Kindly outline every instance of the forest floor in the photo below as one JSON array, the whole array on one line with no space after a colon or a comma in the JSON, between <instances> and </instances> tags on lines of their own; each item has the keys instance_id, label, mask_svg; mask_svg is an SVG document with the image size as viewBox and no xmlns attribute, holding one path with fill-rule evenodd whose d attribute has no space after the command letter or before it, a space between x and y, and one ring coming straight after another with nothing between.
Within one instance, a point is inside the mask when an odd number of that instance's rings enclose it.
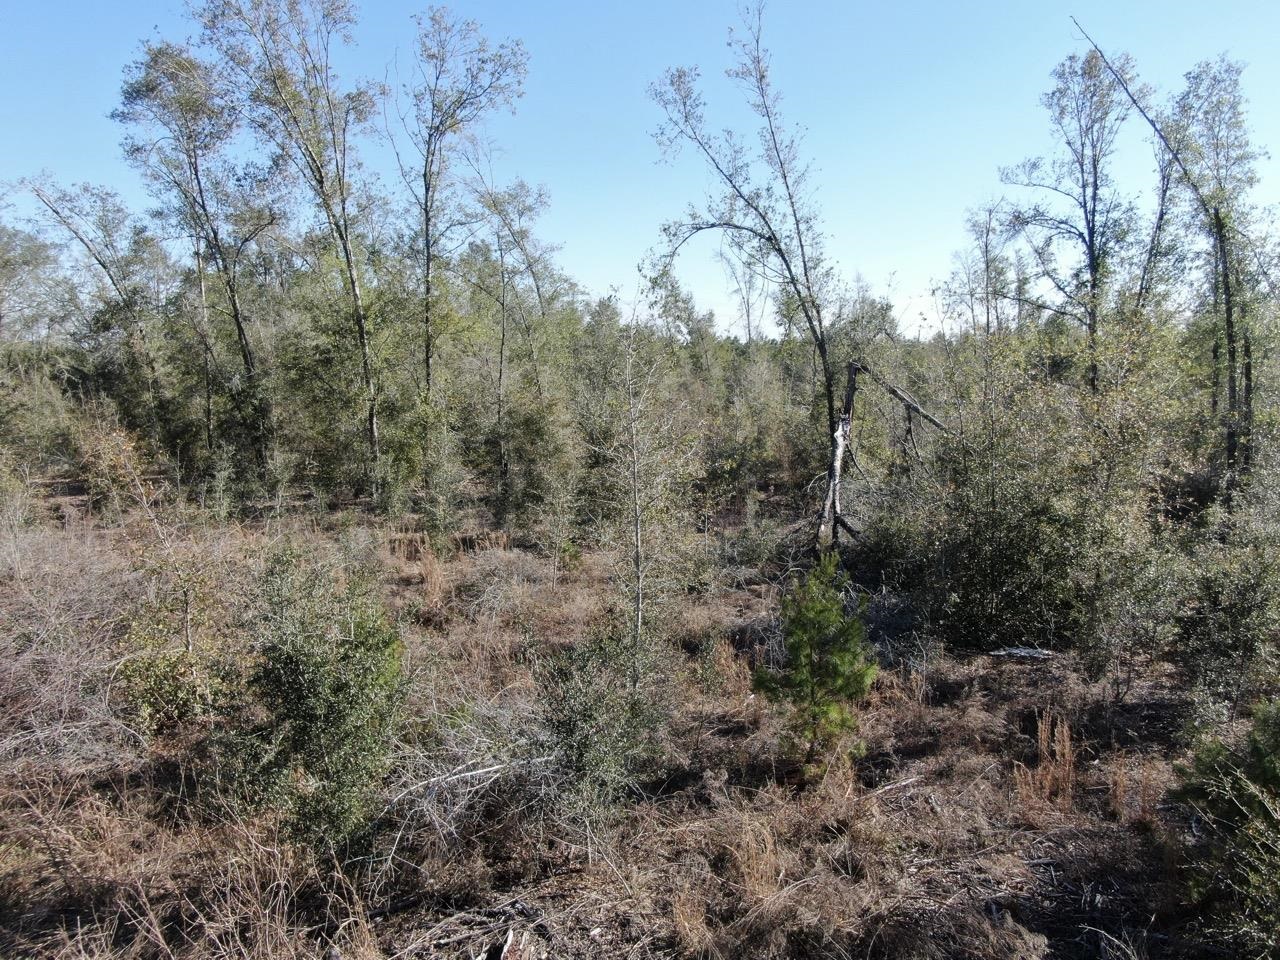
<instances>
[{"instance_id":1,"label":"forest floor","mask_svg":"<svg viewBox=\"0 0 1280 960\"><path fill-rule=\"evenodd\" d=\"M418 855L406 882L363 902L351 921L365 931L342 954L393 957L808 957L1139 958L1211 956L1195 938L1196 922L1183 905L1179 861L1196 824L1186 808L1170 799L1188 705L1159 665L1143 664L1120 702L1106 683L1088 681L1069 656L939 656L915 669L881 671L855 740L819 769L801 768L785 745L776 711L751 690L750 671L776 625L779 587L751 573L675 602L667 612L671 717L658 774L619 803L583 816L538 817L497 802L494 817L473 819L465 837ZM246 524L208 534L192 549L257 554L283 534L329 544L339 537L359 543L381 572L388 604L401 623L413 703L536 701L532 664L544 650L583 642L610 610L609 558L590 553L566 572L495 534L454 539L447 550L426 550L421 536L364 519L329 517L280 527ZM71 812L92 801L97 832L110 817L139 817L127 776L104 776L41 794L11 779L29 767L7 766L6 807L21 814L10 826L40 833L52 859L41 868L13 860L35 848L17 832L0 844L0 887L10 905L0 929L17 955L90 956L64 931L59 950L39 948L46 925L77 914L73 904L14 914L15 897L35 900L77 872L119 875L121 888L182 887L147 871L176 870L158 852L169 834L132 827L118 845L70 839L87 821ZM107 591L128 552L120 529L91 529L74 497L52 504L48 521L14 545L26 559L0 578L0 607L20 621L59 615L59 592L80 598L88 581ZM104 849L138 863L103 866ZM5 684L27 683L11 662Z\"/></svg>"},{"instance_id":2,"label":"forest floor","mask_svg":"<svg viewBox=\"0 0 1280 960\"><path fill-rule=\"evenodd\" d=\"M1178 859L1194 823L1187 809L1168 799L1189 705L1160 666L1142 663L1120 701L1109 684L1087 681L1069 656L939 658L918 671L882 672L861 720L858 755L837 757L819 771L801 769L783 743L773 709L750 690L750 669L777 619L778 590L761 580L684 600L671 621L674 655L685 653L665 774L571 843L563 835L532 857L495 847L481 869L489 888L465 909L389 918L378 926L378 942L390 956L431 955L457 943L472 951L514 939L505 956L1166 957L1200 955L1179 898ZM466 553L423 576L410 568L392 581L392 593L403 610L425 585L437 614L415 640L464 665L461 674L497 685L521 681L511 653L528 637L579 642L604 610L606 564L597 556L552 584L541 560L503 547Z\"/></svg>"}]
</instances>

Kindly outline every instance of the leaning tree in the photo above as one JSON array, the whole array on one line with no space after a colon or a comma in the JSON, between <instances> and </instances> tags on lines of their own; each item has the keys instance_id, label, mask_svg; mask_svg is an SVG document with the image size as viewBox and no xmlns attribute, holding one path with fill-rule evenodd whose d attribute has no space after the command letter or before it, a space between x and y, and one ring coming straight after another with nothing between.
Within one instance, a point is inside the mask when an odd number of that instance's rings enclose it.
<instances>
[{"instance_id":1,"label":"leaning tree","mask_svg":"<svg viewBox=\"0 0 1280 960\"><path fill-rule=\"evenodd\" d=\"M860 355L868 343L855 342L852 356L842 364L834 355L833 327L839 324L844 297L838 275L825 256L817 206L810 185L809 168L801 158L798 133L780 115L780 95L770 80L770 56L762 42L762 10L758 5L746 19L745 31L731 41L738 58L727 74L741 89L757 122L756 147L732 131L717 132L708 125L696 67L670 68L650 91L665 117L656 138L668 156L687 146L707 165L717 186L701 206L691 206L684 217L663 225L665 243L658 269L666 270L683 247L696 236L710 232L721 234L731 255L778 289L786 309L800 319L813 345L822 388L830 446L826 493L817 524L816 541L838 540L840 529L853 530L842 515L840 493L842 469L849 443L854 401L861 375L879 384L912 414L944 431L944 425L921 407L908 393L878 375ZM842 403L838 403L838 379L843 365L847 377Z\"/></svg>"}]
</instances>

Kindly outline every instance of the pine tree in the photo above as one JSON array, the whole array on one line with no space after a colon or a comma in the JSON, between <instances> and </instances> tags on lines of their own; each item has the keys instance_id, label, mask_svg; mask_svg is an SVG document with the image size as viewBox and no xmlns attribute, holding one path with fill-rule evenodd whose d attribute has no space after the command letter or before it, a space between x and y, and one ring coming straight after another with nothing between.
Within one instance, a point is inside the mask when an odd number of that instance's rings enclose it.
<instances>
[{"instance_id":1,"label":"pine tree","mask_svg":"<svg viewBox=\"0 0 1280 960\"><path fill-rule=\"evenodd\" d=\"M837 567L836 553L828 552L782 602L782 622L787 658L781 670L757 670L754 686L772 700L789 702L794 712L790 725L807 744L806 763L812 762L819 747L836 735L857 726L855 704L867 694L876 674L860 618L846 615L842 597L849 580Z\"/></svg>"}]
</instances>

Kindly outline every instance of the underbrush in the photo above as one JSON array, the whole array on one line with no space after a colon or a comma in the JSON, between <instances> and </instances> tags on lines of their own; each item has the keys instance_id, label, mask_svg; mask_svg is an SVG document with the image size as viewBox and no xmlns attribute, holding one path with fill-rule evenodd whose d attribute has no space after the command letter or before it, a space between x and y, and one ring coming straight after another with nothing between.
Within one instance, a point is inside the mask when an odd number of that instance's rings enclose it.
<instances>
[{"instance_id":1,"label":"underbrush","mask_svg":"<svg viewBox=\"0 0 1280 960\"><path fill-rule=\"evenodd\" d=\"M410 528L377 526L359 515L222 524L157 499L106 524L76 505L5 530L0 605L7 623L0 662L0 953L44 957L366 957L407 956L894 957L1206 957L1210 938L1185 912L1182 862L1192 820L1169 793L1184 744L1171 734L1190 707L1169 669L1144 667L1124 703L1065 654L1041 658L887 658L854 730L832 728L822 764L802 764L783 715L752 689L752 672L784 651L780 569L682 596L644 650L619 640L609 558L589 551L572 565L486 537L439 539Z\"/></svg>"},{"instance_id":2,"label":"underbrush","mask_svg":"<svg viewBox=\"0 0 1280 960\"><path fill-rule=\"evenodd\" d=\"M1196 850L1195 888L1202 905L1213 914L1216 933L1226 942L1254 957L1280 957L1280 706L1280 700L1263 704L1256 712L1245 736L1236 745L1219 741L1204 743L1194 758L1183 793L1202 815L1208 831Z\"/></svg>"}]
</instances>

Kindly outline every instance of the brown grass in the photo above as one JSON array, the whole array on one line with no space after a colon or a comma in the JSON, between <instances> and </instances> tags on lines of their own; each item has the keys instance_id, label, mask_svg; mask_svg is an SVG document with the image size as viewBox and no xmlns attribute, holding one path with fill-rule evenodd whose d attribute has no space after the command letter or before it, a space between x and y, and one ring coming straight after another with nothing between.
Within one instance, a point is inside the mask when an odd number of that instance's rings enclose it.
<instances>
[{"instance_id":1,"label":"brown grass","mask_svg":"<svg viewBox=\"0 0 1280 960\"><path fill-rule=\"evenodd\" d=\"M1019 801L1030 811L1039 810L1051 805L1063 812L1069 812L1073 807L1076 785L1076 752L1068 720L1046 709L1037 718L1036 752L1038 761L1032 768L1018 762L1014 768L1014 781Z\"/></svg>"},{"instance_id":2,"label":"brown grass","mask_svg":"<svg viewBox=\"0 0 1280 960\"><path fill-rule=\"evenodd\" d=\"M435 545L416 529L288 520L210 531L161 513L176 558L218 571L219 590L200 626L209 642L239 642L235 607L272 542L288 537L318 555L376 564L406 644L408 727L397 750L371 855L340 870L331 854L294 847L267 817L194 815L184 804L183 742L144 742L115 707L112 680L134 609L170 585L150 521L127 517L118 526L13 527L0 545L0 615L15 627L0 643L0 955L51 957L315 958L334 945L344 957L474 957L510 941L507 957L914 957L1031 958L1100 956L1103 942L1138 943L1147 926L1174 942L1164 837L1175 833L1163 803L1171 774L1168 754L1108 747L1084 720L1097 697L1066 657L1042 665L937 659L926 673L883 674L861 720L862 759L834 755L819 774L801 777L780 736L781 718L750 689L752 661L775 628L777 596L771 588L710 590L669 607L662 653L672 714L653 782L613 806L588 809L561 804L565 785L545 758L533 672L540 657L592 635L611 617L610 558L589 552L573 571L554 578L550 560L492 537Z\"/></svg>"}]
</instances>

